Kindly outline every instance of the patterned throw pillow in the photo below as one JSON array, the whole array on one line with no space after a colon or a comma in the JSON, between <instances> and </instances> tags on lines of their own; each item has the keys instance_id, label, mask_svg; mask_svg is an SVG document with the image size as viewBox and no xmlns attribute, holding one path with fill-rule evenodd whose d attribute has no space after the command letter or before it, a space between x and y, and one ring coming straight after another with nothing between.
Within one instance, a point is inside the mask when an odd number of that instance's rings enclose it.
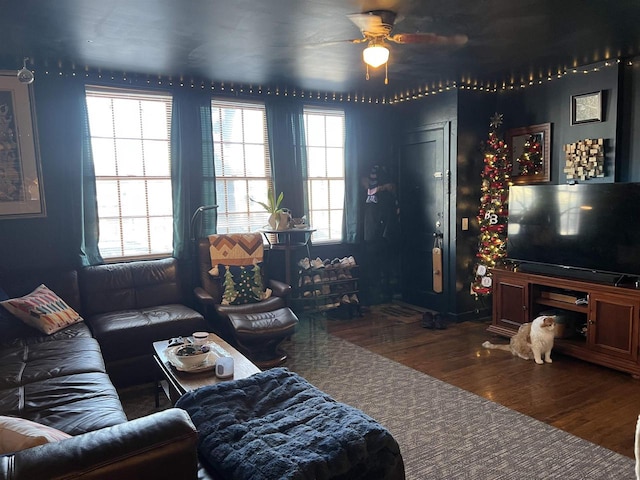
<instances>
[{"instance_id":1,"label":"patterned throw pillow","mask_svg":"<svg viewBox=\"0 0 640 480\"><path fill-rule=\"evenodd\" d=\"M71 437L71 435L53 428L24 419L15 417L0 416L0 455L11 453L52 442L63 440Z\"/></svg>"},{"instance_id":2,"label":"patterned throw pillow","mask_svg":"<svg viewBox=\"0 0 640 480\"><path fill-rule=\"evenodd\" d=\"M41 331L46 334L52 334L70 325L83 320L81 316L63 300L50 290L43 284L38 287L31 293L19 298L10 299L0 302L7 310L27 324Z\"/></svg>"},{"instance_id":3,"label":"patterned throw pillow","mask_svg":"<svg viewBox=\"0 0 640 480\"><path fill-rule=\"evenodd\" d=\"M267 298L272 294L270 289L265 290L262 277L262 273L260 263L248 266L229 266L219 265L218 270L219 274L223 276L224 293L223 294L222 304L227 305L237 305L255 303Z\"/></svg>"}]
</instances>

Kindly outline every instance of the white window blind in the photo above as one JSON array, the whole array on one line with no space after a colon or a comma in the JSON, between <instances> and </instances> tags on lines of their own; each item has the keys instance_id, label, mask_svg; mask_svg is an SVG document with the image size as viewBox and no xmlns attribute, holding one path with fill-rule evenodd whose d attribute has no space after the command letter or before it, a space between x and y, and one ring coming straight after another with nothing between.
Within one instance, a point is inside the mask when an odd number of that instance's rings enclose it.
<instances>
[{"instance_id":1,"label":"white window blind","mask_svg":"<svg viewBox=\"0 0 640 480\"><path fill-rule=\"evenodd\" d=\"M309 224L318 231L313 234L314 243L342 241L342 232L345 186L345 160L344 155L345 131L344 112L340 110L321 109L310 107L304 107L304 114L305 133L307 152L307 174L306 183L308 195L309 213Z\"/></svg>"},{"instance_id":2,"label":"white window blind","mask_svg":"<svg viewBox=\"0 0 640 480\"><path fill-rule=\"evenodd\" d=\"M173 214L170 157L170 134L172 99L170 95L162 93L88 86L86 92L93 160L95 168L100 235L99 249L104 259L141 258L171 254L173 241Z\"/></svg>"},{"instance_id":3,"label":"white window blind","mask_svg":"<svg viewBox=\"0 0 640 480\"><path fill-rule=\"evenodd\" d=\"M272 187L272 176L269 155L265 105L260 103L213 99L212 104L212 117L214 148L214 161L216 180L216 190L218 209L217 233L237 233L255 231L267 225L269 215L264 208L251 199L267 203L267 193Z\"/></svg>"}]
</instances>

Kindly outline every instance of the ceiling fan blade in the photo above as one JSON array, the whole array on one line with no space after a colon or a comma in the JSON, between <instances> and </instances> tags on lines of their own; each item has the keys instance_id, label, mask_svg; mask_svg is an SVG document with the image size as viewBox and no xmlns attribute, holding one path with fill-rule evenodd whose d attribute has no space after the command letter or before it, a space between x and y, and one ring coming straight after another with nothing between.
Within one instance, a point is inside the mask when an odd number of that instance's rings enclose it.
<instances>
[{"instance_id":1,"label":"ceiling fan blade","mask_svg":"<svg viewBox=\"0 0 640 480\"><path fill-rule=\"evenodd\" d=\"M357 44L366 42L368 40L365 38L359 38L357 39L352 39L332 41L320 42L316 43L304 44L302 48L315 48L332 46L336 45L353 44Z\"/></svg>"},{"instance_id":2,"label":"ceiling fan blade","mask_svg":"<svg viewBox=\"0 0 640 480\"><path fill-rule=\"evenodd\" d=\"M382 32L379 34L385 34L386 29L383 25L382 19L380 16L369 13L361 13L357 14L351 14L346 16L359 28L361 32L368 32L374 34L378 34L375 32Z\"/></svg>"},{"instance_id":3,"label":"ceiling fan blade","mask_svg":"<svg viewBox=\"0 0 640 480\"><path fill-rule=\"evenodd\" d=\"M424 33L408 34L401 33L388 36L388 40L401 44L421 44L462 46L468 42L468 35L460 34L449 36L444 36L431 33Z\"/></svg>"}]
</instances>

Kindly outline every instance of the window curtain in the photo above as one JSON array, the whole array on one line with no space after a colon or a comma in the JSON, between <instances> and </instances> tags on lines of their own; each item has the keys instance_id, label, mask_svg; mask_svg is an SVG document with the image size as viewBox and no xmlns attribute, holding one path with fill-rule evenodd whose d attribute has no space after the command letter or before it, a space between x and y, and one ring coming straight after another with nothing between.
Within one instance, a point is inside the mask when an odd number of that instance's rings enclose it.
<instances>
[{"instance_id":1,"label":"window curtain","mask_svg":"<svg viewBox=\"0 0 640 480\"><path fill-rule=\"evenodd\" d=\"M196 252L191 238L204 232L215 233L216 217L216 209L197 211L198 207L215 205L216 199L214 166L213 165L213 146L210 96L199 92L185 91L175 91L173 98L171 129L171 167L173 206L174 247L173 254L175 258L187 260Z\"/></svg>"},{"instance_id":2,"label":"window curtain","mask_svg":"<svg viewBox=\"0 0 640 480\"><path fill-rule=\"evenodd\" d=\"M98 245L99 237L99 222L95 173L91 144L91 140L86 96L83 88L79 101L81 113L82 131L82 181L81 185L82 193L81 192L82 200L80 207L82 211L83 226L81 234L80 255L82 266L101 264L103 263L103 259L99 251Z\"/></svg>"},{"instance_id":3,"label":"window curtain","mask_svg":"<svg viewBox=\"0 0 640 480\"><path fill-rule=\"evenodd\" d=\"M300 217L308 212L306 189L306 146L304 128L303 106L301 102L287 99L276 98L268 100L265 104L268 136L272 170L275 184L276 195L284 191L283 206L290 209L294 217Z\"/></svg>"},{"instance_id":4,"label":"window curtain","mask_svg":"<svg viewBox=\"0 0 640 480\"><path fill-rule=\"evenodd\" d=\"M71 233L71 240L75 264L81 266L101 264L103 260L98 248L99 227L95 177L84 82L80 81L73 81L66 79L38 79L38 87L43 102L38 103L39 120L46 121L47 126L46 130L47 134L40 137L41 148L46 152L47 160L67 168L66 172L59 172L65 176L63 182L69 187L63 191L70 196L69 203L71 209L65 212ZM65 159L58 158L56 152L63 152ZM64 229L59 223L57 229Z\"/></svg>"},{"instance_id":5,"label":"window curtain","mask_svg":"<svg viewBox=\"0 0 640 480\"><path fill-rule=\"evenodd\" d=\"M360 218L363 200L360 180L364 165L367 161L363 157L364 152L362 146L366 138L365 128L367 116L367 112L360 108L350 108L345 110L345 190L343 226L343 238L346 243L358 243L361 238Z\"/></svg>"}]
</instances>

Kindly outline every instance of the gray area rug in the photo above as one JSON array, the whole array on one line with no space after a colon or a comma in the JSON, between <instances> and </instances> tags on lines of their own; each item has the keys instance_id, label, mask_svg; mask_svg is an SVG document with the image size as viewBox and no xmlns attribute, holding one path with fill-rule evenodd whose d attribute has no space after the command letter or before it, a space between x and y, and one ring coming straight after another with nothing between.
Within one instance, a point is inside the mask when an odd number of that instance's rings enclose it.
<instances>
[{"instance_id":1,"label":"gray area rug","mask_svg":"<svg viewBox=\"0 0 640 480\"><path fill-rule=\"evenodd\" d=\"M310 330L284 345L290 356L286 366L338 400L359 408L385 426L398 441L403 455L407 480L438 479L546 479L600 479L635 480L633 460L419 372L328 334L312 322L301 322L300 327ZM121 391L121 400L130 419L153 412L153 390L149 385ZM160 409L167 408L169 403L163 397Z\"/></svg>"},{"instance_id":2,"label":"gray area rug","mask_svg":"<svg viewBox=\"0 0 640 480\"><path fill-rule=\"evenodd\" d=\"M478 396L380 356L338 338L318 332L316 327L315 333L301 336L306 342L295 341L285 345L290 356L287 366L336 399L359 408L385 426L398 441L404 460L408 480L431 479L595 479L635 479L633 460ZM630 426L630 439L632 443L634 426ZM307 322L300 322L303 329Z\"/></svg>"}]
</instances>

